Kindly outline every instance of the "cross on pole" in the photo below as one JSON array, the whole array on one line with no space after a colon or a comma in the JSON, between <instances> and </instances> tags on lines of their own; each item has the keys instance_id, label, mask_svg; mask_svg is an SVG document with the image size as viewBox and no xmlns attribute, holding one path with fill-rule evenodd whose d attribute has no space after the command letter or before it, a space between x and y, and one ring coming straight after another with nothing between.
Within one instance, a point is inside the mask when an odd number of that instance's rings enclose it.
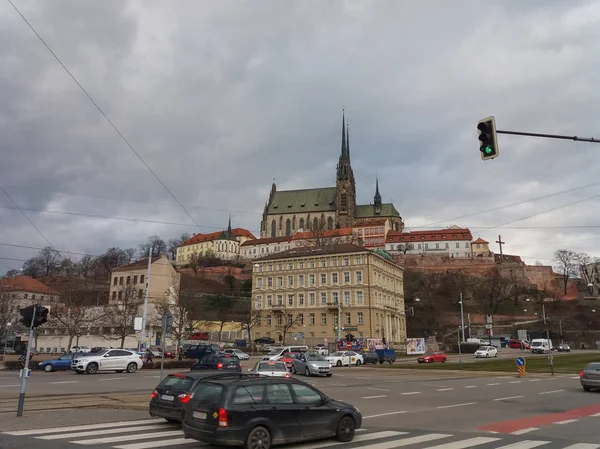
<instances>
[{"instance_id":1,"label":"cross on pole","mask_svg":"<svg viewBox=\"0 0 600 449\"><path fill-rule=\"evenodd\" d=\"M494 242L499 244L499 249L501 262L503 259L503 254L502 245L506 243L502 241L501 236L500 234L498 237L498 241Z\"/></svg>"}]
</instances>

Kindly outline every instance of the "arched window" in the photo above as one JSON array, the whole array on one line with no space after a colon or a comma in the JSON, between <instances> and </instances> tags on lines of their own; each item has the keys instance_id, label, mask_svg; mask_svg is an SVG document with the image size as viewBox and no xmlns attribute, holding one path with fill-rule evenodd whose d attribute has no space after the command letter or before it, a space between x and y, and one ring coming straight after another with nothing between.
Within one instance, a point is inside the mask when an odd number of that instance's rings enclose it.
<instances>
[{"instance_id":1,"label":"arched window","mask_svg":"<svg viewBox=\"0 0 600 449\"><path fill-rule=\"evenodd\" d=\"M313 231L314 231L318 230L319 226L319 221L317 217L316 216L313 220Z\"/></svg>"},{"instance_id":2,"label":"arched window","mask_svg":"<svg viewBox=\"0 0 600 449\"><path fill-rule=\"evenodd\" d=\"M292 230L295 230L296 228L296 216L293 216L292 223Z\"/></svg>"},{"instance_id":3,"label":"arched window","mask_svg":"<svg viewBox=\"0 0 600 449\"><path fill-rule=\"evenodd\" d=\"M290 236L291 234L291 220L288 218L286 221L286 225L285 234L286 236Z\"/></svg>"},{"instance_id":4,"label":"arched window","mask_svg":"<svg viewBox=\"0 0 600 449\"><path fill-rule=\"evenodd\" d=\"M304 218L300 218L299 223L299 229L305 230L304 229Z\"/></svg>"},{"instance_id":5,"label":"arched window","mask_svg":"<svg viewBox=\"0 0 600 449\"><path fill-rule=\"evenodd\" d=\"M333 218L331 217L329 217L327 222L327 226L329 230L332 230L333 228Z\"/></svg>"},{"instance_id":6,"label":"arched window","mask_svg":"<svg viewBox=\"0 0 600 449\"><path fill-rule=\"evenodd\" d=\"M276 222L274 219L271 224L271 237L276 237Z\"/></svg>"}]
</instances>

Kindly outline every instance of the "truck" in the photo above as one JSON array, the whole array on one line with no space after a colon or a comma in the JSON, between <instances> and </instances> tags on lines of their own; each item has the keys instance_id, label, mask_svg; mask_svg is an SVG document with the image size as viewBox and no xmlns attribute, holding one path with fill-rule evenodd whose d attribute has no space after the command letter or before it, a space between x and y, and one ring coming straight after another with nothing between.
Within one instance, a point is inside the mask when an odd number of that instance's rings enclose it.
<instances>
[{"instance_id":1,"label":"truck","mask_svg":"<svg viewBox=\"0 0 600 449\"><path fill-rule=\"evenodd\" d=\"M552 344L550 340L548 339L533 339L530 344L530 348L533 354L537 353L540 354L546 353L550 353L552 349Z\"/></svg>"}]
</instances>

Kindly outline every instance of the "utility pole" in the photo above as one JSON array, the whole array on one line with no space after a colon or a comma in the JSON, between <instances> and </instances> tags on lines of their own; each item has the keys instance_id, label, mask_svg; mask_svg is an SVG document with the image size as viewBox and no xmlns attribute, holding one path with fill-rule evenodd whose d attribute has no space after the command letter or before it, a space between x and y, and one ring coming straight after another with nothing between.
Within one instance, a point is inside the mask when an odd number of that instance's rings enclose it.
<instances>
[{"instance_id":1,"label":"utility pole","mask_svg":"<svg viewBox=\"0 0 600 449\"><path fill-rule=\"evenodd\" d=\"M341 278L339 279L338 298L338 334L337 338L340 342L342 333L341 335L342 324L341 317L342 313L341 302Z\"/></svg>"},{"instance_id":2,"label":"utility pole","mask_svg":"<svg viewBox=\"0 0 600 449\"><path fill-rule=\"evenodd\" d=\"M463 299L463 295L461 292L459 295L460 299L461 317L461 326L462 336L462 340L463 344L465 342L464 321L464 314Z\"/></svg>"},{"instance_id":3,"label":"utility pole","mask_svg":"<svg viewBox=\"0 0 600 449\"><path fill-rule=\"evenodd\" d=\"M546 327L546 335L549 347L549 359L551 370L551 374L553 375L555 374L554 369L552 351L552 344L550 339L549 332L547 324L545 309L545 307L542 303L543 313L543 320L544 324Z\"/></svg>"},{"instance_id":4,"label":"utility pole","mask_svg":"<svg viewBox=\"0 0 600 449\"><path fill-rule=\"evenodd\" d=\"M499 244L500 260L502 264L503 261L503 252L502 245L506 243L502 241L501 235L499 235L498 238L499 239L495 242Z\"/></svg>"},{"instance_id":5,"label":"utility pole","mask_svg":"<svg viewBox=\"0 0 600 449\"><path fill-rule=\"evenodd\" d=\"M461 347L462 343L460 341L460 330L461 330L460 328L458 333L457 331L457 340L459 340L458 342L459 358L460 370L464 369L463 368L462 363L462 351ZM464 328L462 328L463 332L464 334Z\"/></svg>"},{"instance_id":6,"label":"utility pole","mask_svg":"<svg viewBox=\"0 0 600 449\"><path fill-rule=\"evenodd\" d=\"M34 325L36 317L37 309L37 304L33 306L33 310L32 317L29 330L29 336L27 346L27 351L23 369L21 371L21 380L20 391L18 400L17 417L22 417L24 408L25 395L27 382L27 379L30 374L29 364L30 360L31 346L34 336Z\"/></svg>"},{"instance_id":7,"label":"utility pole","mask_svg":"<svg viewBox=\"0 0 600 449\"><path fill-rule=\"evenodd\" d=\"M152 244L148 251L148 265L146 279L146 290L145 292L144 303L142 321L141 339L138 350L141 350L141 345L145 343L146 337L146 332L147 314L149 297L150 279L151 274L152 252Z\"/></svg>"}]
</instances>

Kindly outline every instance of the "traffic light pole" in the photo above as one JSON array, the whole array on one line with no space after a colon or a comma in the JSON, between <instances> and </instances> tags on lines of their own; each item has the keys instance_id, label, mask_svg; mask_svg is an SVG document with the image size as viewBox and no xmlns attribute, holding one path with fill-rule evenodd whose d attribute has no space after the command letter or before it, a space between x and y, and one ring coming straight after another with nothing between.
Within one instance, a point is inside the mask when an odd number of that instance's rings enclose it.
<instances>
[{"instance_id":1,"label":"traffic light pole","mask_svg":"<svg viewBox=\"0 0 600 449\"><path fill-rule=\"evenodd\" d=\"M31 344L33 340L34 332L34 324L36 316L37 309L37 305L34 305L33 310L32 319L30 325L28 342L24 368L21 371L21 381L20 392L18 400L17 417L22 417L23 413L27 380L27 376L29 373L29 367L31 348Z\"/></svg>"},{"instance_id":2,"label":"traffic light pole","mask_svg":"<svg viewBox=\"0 0 600 449\"><path fill-rule=\"evenodd\" d=\"M556 135L550 134L532 133L512 131L496 130L496 134L504 134L513 135L526 136L546 138L558 139L567 140L579 141L591 143L600 143L600 139L590 138L585 138L576 136Z\"/></svg>"}]
</instances>

